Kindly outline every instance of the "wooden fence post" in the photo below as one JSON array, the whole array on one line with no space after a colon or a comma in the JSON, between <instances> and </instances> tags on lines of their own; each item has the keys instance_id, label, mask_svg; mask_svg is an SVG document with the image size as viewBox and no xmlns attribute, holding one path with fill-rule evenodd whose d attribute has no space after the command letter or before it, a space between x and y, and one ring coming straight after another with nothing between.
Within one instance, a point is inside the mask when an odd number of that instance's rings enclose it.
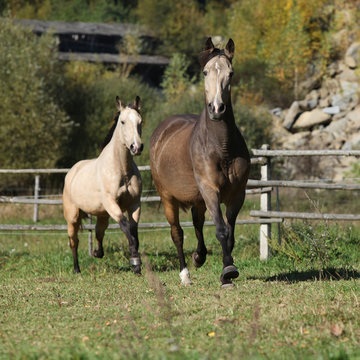
<instances>
[{"instance_id":1,"label":"wooden fence post","mask_svg":"<svg viewBox=\"0 0 360 360\"><path fill-rule=\"evenodd\" d=\"M37 200L39 199L40 185L40 175L36 175L35 178L34 195L34 199ZM38 205L36 202L34 205L33 218L33 222L38 222Z\"/></svg>"},{"instance_id":2,"label":"wooden fence post","mask_svg":"<svg viewBox=\"0 0 360 360\"><path fill-rule=\"evenodd\" d=\"M271 224L267 223L266 225L265 223L260 225L260 260L267 260L269 257L269 248L268 241L271 237ZM261 194L260 199L260 207L261 211L271 211L271 192L266 192ZM261 181L270 181L271 171L271 164L270 157L267 157L265 164L261 166ZM262 150L269 150L270 146L266 144L261 147Z\"/></svg>"}]
</instances>

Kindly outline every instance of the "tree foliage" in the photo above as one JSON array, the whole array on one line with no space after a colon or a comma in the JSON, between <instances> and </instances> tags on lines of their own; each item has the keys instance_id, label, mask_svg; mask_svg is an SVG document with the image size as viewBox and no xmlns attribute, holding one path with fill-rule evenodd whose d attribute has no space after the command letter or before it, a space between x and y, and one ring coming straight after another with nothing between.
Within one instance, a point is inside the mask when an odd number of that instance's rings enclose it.
<instances>
[{"instance_id":1,"label":"tree foliage","mask_svg":"<svg viewBox=\"0 0 360 360\"><path fill-rule=\"evenodd\" d=\"M178 0L174 2L166 0L139 0L137 9L138 21L152 30L159 36L163 43L161 50L163 54L170 55L176 52L186 53L189 56L194 56L198 51L199 45L206 36L205 31L205 25L203 21L203 15L196 0Z\"/></svg>"},{"instance_id":2,"label":"tree foliage","mask_svg":"<svg viewBox=\"0 0 360 360\"><path fill-rule=\"evenodd\" d=\"M132 14L132 10L136 7L137 0L115 0L111 1L103 0L63 0L59 1L55 0L2 0L4 4L3 8L8 7L12 15L18 18L49 20L70 21L99 22L134 22L135 20Z\"/></svg>"},{"instance_id":3,"label":"tree foliage","mask_svg":"<svg viewBox=\"0 0 360 360\"><path fill-rule=\"evenodd\" d=\"M1 128L0 137L0 162L2 168L21 168L54 167L62 152L62 144L68 133L70 123L69 118L62 108L61 99L61 90L63 86L63 80L61 66L56 59L56 48L54 40L47 36L39 38L33 35L30 31L26 30L6 19L0 19L0 119Z\"/></svg>"}]
</instances>

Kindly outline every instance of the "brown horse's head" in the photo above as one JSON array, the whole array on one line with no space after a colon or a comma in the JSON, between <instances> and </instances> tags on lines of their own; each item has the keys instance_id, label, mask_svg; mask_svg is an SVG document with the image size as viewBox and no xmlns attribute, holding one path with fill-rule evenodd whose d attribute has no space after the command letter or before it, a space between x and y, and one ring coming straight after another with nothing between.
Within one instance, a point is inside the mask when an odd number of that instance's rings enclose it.
<instances>
[{"instance_id":1,"label":"brown horse's head","mask_svg":"<svg viewBox=\"0 0 360 360\"><path fill-rule=\"evenodd\" d=\"M234 43L232 39L229 40L225 48L221 50L215 47L210 37L208 38L205 46L205 50L201 53L199 58L205 79L205 96L206 106L210 119L216 121L221 120L226 110L226 108L230 101L231 78L233 73L232 64L232 60L234 53Z\"/></svg>"}]
</instances>

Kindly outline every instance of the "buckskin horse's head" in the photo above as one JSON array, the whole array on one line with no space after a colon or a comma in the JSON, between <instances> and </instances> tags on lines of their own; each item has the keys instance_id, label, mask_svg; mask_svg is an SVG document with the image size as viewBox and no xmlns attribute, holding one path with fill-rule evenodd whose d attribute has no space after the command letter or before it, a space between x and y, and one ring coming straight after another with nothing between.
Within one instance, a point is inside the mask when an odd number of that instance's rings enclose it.
<instances>
[{"instance_id":1,"label":"buckskin horse's head","mask_svg":"<svg viewBox=\"0 0 360 360\"><path fill-rule=\"evenodd\" d=\"M123 105L119 98L120 97L116 97L116 105L118 109L119 113L118 117L117 126L119 129L118 133L120 134L121 140L125 146L129 149L132 155L140 155L143 149L143 145L141 137L142 129L142 119L139 112L140 110L140 98L137 96L133 104L134 105L127 106Z\"/></svg>"},{"instance_id":2,"label":"buckskin horse's head","mask_svg":"<svg viewBox=\"0 0 360 360\"><path fill-rule=\"evenodd\" d=\"M205 98L207 111L211 120L217 121L222 119L230 100L231 79L233 74L232 61L235 46L232 39L229 40L225 48L221 50L215 47L210 37L208 38L205 46L205 50L200 53L199 60L204 74L205 92Z\"/></svg>"}]
</instances>

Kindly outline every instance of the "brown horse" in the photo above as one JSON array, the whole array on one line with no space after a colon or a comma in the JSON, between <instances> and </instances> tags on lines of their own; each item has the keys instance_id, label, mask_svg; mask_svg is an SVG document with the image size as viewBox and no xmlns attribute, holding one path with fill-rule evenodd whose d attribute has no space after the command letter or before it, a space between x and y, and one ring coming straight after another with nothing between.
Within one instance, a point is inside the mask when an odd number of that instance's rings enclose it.
<instances>
[{"instance_id":1,"label":"brown horse","mask_svg":"<svg viewBox=\"0 0 360 360\"><path fill-rule=\"evenodd\" d=\"M231 279L238 277L239 273L231 255L234 245L234 230L236 218L243 204L245 197L245 189L250 169L250 159L248 150L244 139L236 126L232 107L230 86L232 74L232 60L234 53L234 44L231 38L223 50L216 48L209 37L204 51L200 53L200 62L205 78L205 108L200 116L194 115L174 115L164 120L153 133L150 142L150 164L154 182L163 203L166 217L171 227L171 235L177 250L180 263L180 276L182 284L191 284L190 275L186 265L183 249L183 233L179 221L179 208L185 209L191 207L193 222L198 243L197 249L191 257L196 268L202 266L206 259L207 251L203 236L204 213L208 210L216 226L216 236L222 246L223 256L223 270L219 281L225 286L232 284ZM226 219L223 218L220 203L226 204Z\"/></svg>"},{"instance_id":2,"label":"brown horse","mask_svg":"<svg viewBox=\"0 0 360 360\"><path fill-rule=\"evenodd\" d=\"M140 99L138 96L132 106L124 106L116 96L116 103L119 111L116 117L114 124L105 140L103 149L98 158L89 160L84 160L77 163L72 167L66 176L63 194L63 201L64 215L68 225L69 240L73 255L75 272L80 272L77 249L79 241L77 234L81 224L81 219L90 214L97 217L96 230L96 236L98 243L98 247L93 253L94 257L102 258L104 254L102 243L105 231L108 226L108 221L110 216L118 223L128 239L131 255L130 262L135 273L141 273L140 256L138 252L139 243L138 238L138 224L140 216L140 199L142 188L142 183L140 173L132 158L133 155L140 155L143 148L141 133ZM125 216L125 211L129 215L129 221Z\"/></svg>"}]
</instances>

